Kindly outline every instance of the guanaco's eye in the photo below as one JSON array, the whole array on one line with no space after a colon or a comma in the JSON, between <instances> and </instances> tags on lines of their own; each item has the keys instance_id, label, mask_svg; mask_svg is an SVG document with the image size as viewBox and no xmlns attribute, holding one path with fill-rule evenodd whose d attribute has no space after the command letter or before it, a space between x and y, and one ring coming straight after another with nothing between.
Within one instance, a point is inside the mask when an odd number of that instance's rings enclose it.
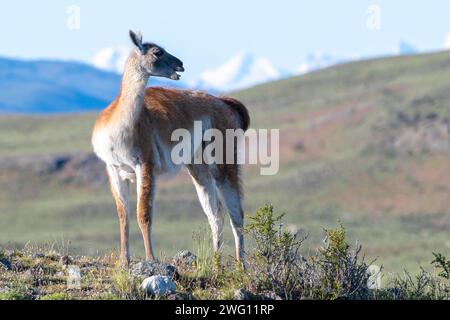
<instances>
[{"instance_id":1,"label":"guanaco's eye","mask_svg":"<svg viewBox=\"0 0 450 320\"><path fill-rule=\"evenodd\" d=\"M156 50L152 53L157 57L161 57L163 55L163 51L159 49Z\"/></svg>"}]
</instances>

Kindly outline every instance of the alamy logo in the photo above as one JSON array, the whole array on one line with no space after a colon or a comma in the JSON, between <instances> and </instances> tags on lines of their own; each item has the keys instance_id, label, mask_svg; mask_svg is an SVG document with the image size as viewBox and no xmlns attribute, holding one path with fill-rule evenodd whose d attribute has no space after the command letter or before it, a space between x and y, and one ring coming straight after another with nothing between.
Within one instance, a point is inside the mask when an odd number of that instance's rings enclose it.
<instances>
[{"instance_id":1,"label":"alamy logo","mask_svg":"<svg viewBox=\"0 0 450 320\"><path fill-rule=\"evenodd\" d=\"M375 4L373 4L368 7L366 11L367 15L366 25L369 30L377 31L381 29L381 9L379 5Z\"/></svg>"},{"instance_id":2,"label":"alamy logo","mask_svg":"<svg viewBox=\"0 0 450 320\"><path fill-rule=\"evenodd\" d=\"M171 140L177 143L172 150L171 154L171 158L174 164L178 165L183 164L206 164L210 165L215 164L261 164L260 171L261 175L274 175L278 173L279 167L279 129L249 129L245 132L241 129L227 129L224 136L223 132L214 128L209 128L205 129L202 121L194 121L193 135L189 130L181 128L173 131L171 136Z\"/></svg>"},{"instance_id":3,"label":"alamy logo","mask_svg":"<svg viewBox=\"0 0 450 320\"><path fill-rule=\"evenodd\" d=\"M76 5L71 5L67 7L66 12L68 16L67 15L66 25L69 30L80 30L81 28L81 10L80 6Z\"/></svg>"}]
</instances>

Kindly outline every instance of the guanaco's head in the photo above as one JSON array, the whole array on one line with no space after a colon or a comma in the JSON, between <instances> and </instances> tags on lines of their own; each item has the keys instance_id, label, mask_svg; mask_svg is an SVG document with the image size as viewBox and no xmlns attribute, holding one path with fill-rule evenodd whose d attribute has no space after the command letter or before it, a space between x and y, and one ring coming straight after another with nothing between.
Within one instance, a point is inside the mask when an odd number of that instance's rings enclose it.
<instances>
[{"instance_id":1,"label":"guanaco's head","mask_svg":"<svg viewBox=\"0 0 450 320\"><path fill-rule=\"evenodd\" d=\"M177 72L184 72L183 62L169 53L161 47L153 43L143 43L141 33L136 33L130 30L130 37L132 42L136 46L140 61L140 64L143 70L150 76L166 77L175 80L179 80L180 76Z\"/></svg>"}]
</instances>

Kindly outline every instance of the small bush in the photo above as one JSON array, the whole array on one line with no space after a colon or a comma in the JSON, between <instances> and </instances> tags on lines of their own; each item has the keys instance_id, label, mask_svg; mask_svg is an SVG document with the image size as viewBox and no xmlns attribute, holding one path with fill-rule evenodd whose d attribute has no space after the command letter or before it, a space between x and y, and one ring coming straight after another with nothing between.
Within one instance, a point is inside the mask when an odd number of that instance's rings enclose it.
<instances>
[{"instance_id":1,"label":"small bush","mask_svg":"<svg viewBox=\"0 0 450 320\"><path fill-rule=\"evenodd\" d=\"M253 277L256 279L254 288L258 291L273 291L278 295L287 299L294 297L300 280L297 276L299 257L298 253L303 240L298 240L297 235L283 230L281 222L284 214L276 216L272 205L265 205L257 211L255 216L250 218L250 222L245 231L251 235L255 242L255 248L249 257L249 262Z\"/></svg>"},{"instance_id":2,"label":"small bush","mask_svg":"<svg viewBox=\"0 0 450 320\"><path fill-rule=\"evenodd\" d=\"M347 242L345 229L341 224L338 228L329 230L325 229L326 236L324 242L324 246L318 249L317 254L309 258L304 265L301 274L305 275L310 278L310 282L315 283L311 286L305 282L302 288L314 298L327 299L363 299L368 297L369 291L367 284L369 276L368 271L368 266L360 256L361 246L357 245L355 249L351 250L350 246Z\"/></svg>"},{"instance_id":3,"label":"small bush","mask_svg":"<svg viewBox=\"0 0 450 320\"><path fill-rule=\"evenodd\" d=\"M450 280L450 261L447 261L446 257L439 253L433 253L435 259L430 263L433 264L436 269L440 270L439 276L445 279Z\"/></svg>"},{"instance_id":4,"label":"small bush","mask_svg":"<svg viewBox=\"0 0 450 320\"><path fill-rule=\"evenodd\" d=\"M145 294L143 290L140 289L140 284L137 278L133 278L128 271L120 268L116 268L116 269L112 271L111 277L112 283L118 297L122 299L132 300L143 299L145 298Z\"/></svg>"},{"instance_id":5,"label":"small bush","mask_svg":"<svg viewBox=\"0 0 450 320\"><path fill-rule=\"evenodd\" d=\"M446 300L450 299L450 285L448 281L443 281L422 269L415 277L405 270L403 276L397 276L392 279L386 289L381 292L379 298L397 300Z\"/></svg>"},{"instance_id":6,"label":"small bush","mask_svg":"<svg viewBox=\"0 0 450 320\"><path fill-rule=\"evenodd\" d=\"M345 230L341 225L338 229L326 230L325 246L319 249L317 253L307 258L299 256L299 251L305 238L298 239L297 235L283 230L282 215L275 216L272 205L266 205L258 210L254 217L250 217L251 221L246 230L256 242L255 250L250 254L252 277L256 279L254 291L261 292L271 291L285 299L313 298L318 299L361 299L369 296L367 285L368 275L367 271L368 267L359 257L361 246L352 251L346 240Z\"/></svg>"}]
</instances>

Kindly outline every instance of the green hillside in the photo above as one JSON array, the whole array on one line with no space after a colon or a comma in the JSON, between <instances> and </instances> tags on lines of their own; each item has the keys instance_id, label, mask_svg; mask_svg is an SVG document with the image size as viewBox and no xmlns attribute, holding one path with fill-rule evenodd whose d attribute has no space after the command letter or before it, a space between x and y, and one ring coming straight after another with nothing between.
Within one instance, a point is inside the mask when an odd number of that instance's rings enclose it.
<instances>
[{"instance_id":1,"label":"green hillside","mask_svg":"<svg viewBox=\"0 0 450 320\"><path fill-rule=\"evenodd\" d=\"M248 166L245 171L246 209L249 215L266 202L273 203L278 212L287 212L288 228L308 232L308 247L316 247L321 241L323 227L335 227L340 220L348 231L349 237L362 243L368 260L375 258L389 271L416 268L418 264L428 264L432 257L431 252L438 251L448 255L450 246L450 52L356 62L305 75L263 85L231 94L244 102L251 112L253 128L280 128L280 173L274 176L260 176L258 166ZM96 114L48 117L0 116L0 245L21 245L27 242L53 242L70 246L70 250L92 254L118 248L118 230L116 214L106 181L96 184L75 179L77 166L71 167L71 174L58 167L54 170L33 170L33 160L50 155L90 153L90 133ZM161 181L158 188L154 231L155 249L169 255L181 249L188 249L192 242L192 233L207 223L187 174L183 173L177 180ZM133 254L143 255L143 246L134 215L131 233ZM229 227L225 236L228 249L233 244Z\"/></svg>"}]
</instances>

